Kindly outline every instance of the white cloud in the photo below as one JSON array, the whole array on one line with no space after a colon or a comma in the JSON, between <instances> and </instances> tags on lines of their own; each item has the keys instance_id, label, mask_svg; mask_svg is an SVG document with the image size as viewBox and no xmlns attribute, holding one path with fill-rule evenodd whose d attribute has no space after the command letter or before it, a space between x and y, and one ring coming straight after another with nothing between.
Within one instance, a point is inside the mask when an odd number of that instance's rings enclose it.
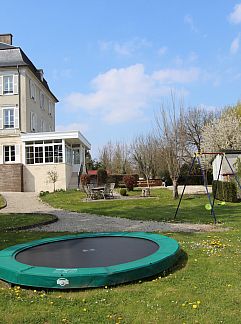
<instances>
[{"instance_id":1,"label":"white cloud","mask_svg":"<svg viewBox=\"0 0 241 324\"><path fill-rule=\"evenodd\" d=\"M99 44L101 50L104 51L110 51L114 52L118 55L123 56L128 56L132 55L137 51L142 48L150 47L151 43L145 39L141 38L135 38L131 40L126 42L110 41L100 41Z\"/></svg>"},{"instance_id":2,"label":"white cloud","mask_svg":"<svg viewBox=\"0 0 241 324\"><path fill-rule=\"evenodd\" d=\"M123 122L144 117L144 109L150 107L152 102L156 100L160 100L161 96L170 94L170 89L180 85L195 81L199 78L200 72L198 68L180 69L167 69L155 71L151 74L145 73L143 64L136 64L126 68L112 69L98 76L92 80L91 84L93 91L86 94L78 92L68 95L65 99L66 106L70 109L82 109L94 115L108 123L114 123ZM185 94L185 88L181 90Z\"/></svg>"},{"instance_id":3,"label":"white cloud","mask_svg":"<svg viewBox=\"0 0 241 324\"><path fill-rule=\"evenodd\" d=\"M60 132L69 131L79 131L83 133L86 133L88 131L89 127L89 125L82 123L69 123L71 124L63 125L56 125L56 131L62 131Z\"/></svg>"},{"instance_id":4,"label":"white cloud","mask_svg":"<svg viewBox=\"0 0 241 324\"><path fill-rule=\"evenodd\" d=\"M241 23L241 3L237 4L236 4L233 10L229 16L228 17L229 21L234 24L238 24Z\"/></svg>"},{"instance_id":5,"label":"white cloud","mask_svg":"<svg viewBox=\"0 0 241 324\"><path fill-rule=\"evenodd\" d=\"M230 53L234 55L235 54L238 52L240 44L240 35L238 35L232 42L230 48Z\"/></svg>"}]
</instances>

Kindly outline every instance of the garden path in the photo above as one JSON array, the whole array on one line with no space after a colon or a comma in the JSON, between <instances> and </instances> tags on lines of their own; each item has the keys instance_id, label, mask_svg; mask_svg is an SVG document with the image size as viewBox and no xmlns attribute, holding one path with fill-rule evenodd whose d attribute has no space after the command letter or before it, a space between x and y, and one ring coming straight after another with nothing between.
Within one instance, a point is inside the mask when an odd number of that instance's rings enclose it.
<instances>
[{"instance_id":1,"label":"garden path","mask_svg":"<svg viewBox=\"0 0 241 324\"><path fill-rule=\"evenodd\" d=\"M33 230L42 231L57 231L61 232L65 231L72 232L102 232L125 231L140 231L151 232L155 231L162 232L195 232L218 231L224 230L218 225L197 224L181 223L169 223L150 221L140 221L114 217L110 217L90 214L64 211L60 209L56 209L42 202L38 197L36 193L20 193L4 192L6 193L1 193L5 198L7 202L7 206L0 211L0 213L49 213L55 215L60 219L55 223L35 228Z\"/></svg>"}]
</instances>

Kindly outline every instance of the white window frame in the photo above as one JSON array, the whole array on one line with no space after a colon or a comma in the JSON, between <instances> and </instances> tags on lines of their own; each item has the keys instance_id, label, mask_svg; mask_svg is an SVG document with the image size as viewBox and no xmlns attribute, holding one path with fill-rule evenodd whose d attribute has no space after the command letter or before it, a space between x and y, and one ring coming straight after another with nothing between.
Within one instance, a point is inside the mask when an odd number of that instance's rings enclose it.
<instances>
[{"instance_id":1,"label":"white window frame","mask_svg":"<svg viewBox=\"0 0 241 324\"><path fill-rule=\"evenodd\" d=\"M7 108L3 108L3 129L14 129L15 127L15 107L5 107ZM6 114L7 112L8 116L7 116L9 120L8 126L7 128L5 122ZM12 124L11 122L11 118L12 117ZM12 116L11 116L11 112L12 112Z\"/></svg>"},{"instance_id":2,"label":"white window frame","mask_svg":"<svg viewBox=\"0 0 241 324\"><path fill-rule=\"evenodd\" d=\"M33 142L29 145L26 141L25 148L25 163L28 164L50 164L63 163L64 157L63 147L62 142L53 141L49 142L50 141L45 141L45 142L37 144L38 143ZM29 150L32 150L31 154L33 154L33 163L28 163L28 160L30 160L30 158L28 158L28 152L29 148L33 148ZM37 162L35 161L42 158L42 162ZM38 149L42 154L37 154ZM52 161L45 162L47 161L45 160L49 160L52 159ZM51 147L52 149L49 148Z\"/></svg>"},{"instance_id":3,"label":"white window frame","mask_svg":"<svg viewBox=\"0 0 241 324\"><path fill-rule=\"evenodd\" d=\"M16 146L14 145L4 145L3 148L3 160L4 164L13 163L17 162L16 161ZM10 160L6 161L6 148L10 149L9 150L9 159ZM14 158L12 161L12 156L14 154ZM12 148L14 148L14 152L12 152Z\"/></svg>"},{"instance_id":4,"label":"white window frame","mask_svg":"<svg viewBox=\"0 0 241 324\"><path fill-rule=\"evenodd\" d=\"M14 78L13 74L8 74L10 75L3 75L3 95L13 95L14 93ZM5 91L5 80L6 78L10 78L12 79L11 82L8 82L8 87L7 87L8 89L6 93ZM9 86L12 85L11 87Z\"/></svg>"}]
</instances>

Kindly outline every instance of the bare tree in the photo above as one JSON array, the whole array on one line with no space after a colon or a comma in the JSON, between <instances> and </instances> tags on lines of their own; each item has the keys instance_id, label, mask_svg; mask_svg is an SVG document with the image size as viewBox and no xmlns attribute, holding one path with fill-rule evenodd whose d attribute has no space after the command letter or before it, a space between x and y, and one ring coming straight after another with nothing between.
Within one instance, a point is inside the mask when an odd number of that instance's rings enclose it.
<instances>
[{"instance_id":1,"label":"bare tree","mask_svg":"<svg viewBox=\"0 0 241 324\"><path fill-rule=\"evenodd\" d=\"M215 116L218 117L219 113L219 112L214 113L203 108L199 107L192 107L185 111L183 118L184 126L184 130L186 134L186 141L187 141L186 145L187 153L192 156L195 151L201 152L203 130L204 126L211 122L215 117Z\"/></svg>"},{"instance_id":2,"label":"bare tree","mask_svg":"<svg viewBox=\"0 0 241 324\"><path fill-rule=\"evenodd\" d=\"M174 199L178 198L178 179L180 175L181 167L183 163L185 157L186 147L186 134L184 126L183 118L183 114L182 112L184 108L181 100L177 101L174 94L171 92L170 101L162 104L160 110L155 119L157 128L157 132L159 137L159 141L163 151L163 157L166 161L168 169L171 179L173 183L173 197Z\"/></svg>"},{"instance_id":3,"label":"bare tree","mask_svg":"<svg viewBox=\"0 0 241 324\"><path fill-rule=\"evenodd\" d=\"M138 173L143 176L147 180L147 184L149 188L149 178L155 178L159 170L160 152L159 146L159 142L155 136L151 134L147 135L140 135L135 138L132 143L131 148L133 159L139 172Z\"/></svg>"},{"instance_id":4,"label":"bare tree","mask_svg":"<svg viewBox=\"0 0 241 324\"><path fill-rule=\"evenodd\" d=\"M126 143L122 142L116 142L114 145L110 140L100 151L99 159L101 163L106 169L112 173L121 174L131 173L131 167L130 158L129 147Z\"/></svg>"}]
</instances>

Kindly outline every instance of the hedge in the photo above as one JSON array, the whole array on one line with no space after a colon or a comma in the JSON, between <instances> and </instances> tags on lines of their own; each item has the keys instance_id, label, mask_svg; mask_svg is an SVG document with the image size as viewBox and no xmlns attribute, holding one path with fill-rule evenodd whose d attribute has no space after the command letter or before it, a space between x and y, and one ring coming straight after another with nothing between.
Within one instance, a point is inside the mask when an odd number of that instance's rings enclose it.
<instances>
[{"instance_id":1,"label":"hedge","mask_svg":"<svg viewBox=\"0 0 241 324\"><path fill-rule=\"evenodd\" d=\"M212 184L213 195L217 198L216 199L228 202L237 202L237 188L235 183L231 182L227 182L215 180Z\"/></svg>"},{"instance_id":2,"label":"hedge","mask_svg":"<svg viewBox=\"0 0 241 324\"><path fill-rule=\"evenodd\" d=\"M108 175L108 182L111 183L115 183L115 186L118 187L122 184L124 183L123 178L123 177L127 175L125 174L110 174L112 175ZM139 179L139 175L137 174L129 174L135 178L135 185L133 186L137 186L137 182Z\"/></svg>"}]
</instances>

